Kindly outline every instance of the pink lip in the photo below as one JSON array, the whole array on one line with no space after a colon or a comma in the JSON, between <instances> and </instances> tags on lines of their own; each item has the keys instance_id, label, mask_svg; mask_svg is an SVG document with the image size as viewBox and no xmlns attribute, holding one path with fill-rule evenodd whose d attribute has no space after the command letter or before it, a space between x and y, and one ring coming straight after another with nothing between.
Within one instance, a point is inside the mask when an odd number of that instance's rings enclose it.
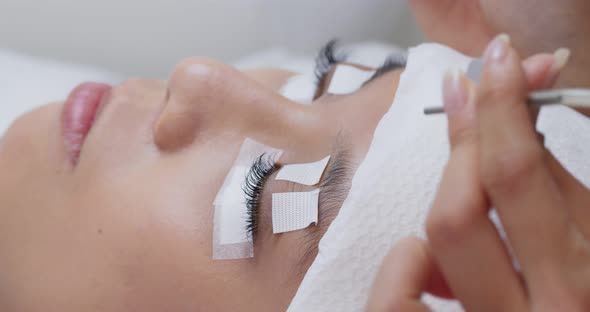
<instances>
[{"instance_id":1,"label":"pink lip","mask_svg":"<svg viewBox=\"0 0 590 312\"><path fill-rule=\"evenodd\" d=\"M103 97L113 88L109 85L100 83L87 82L76 87L70 94L64 105L62 116L62 129L63 137L67 153L73 164L77 163L83 144L95 120L98 109Z\"/></svg>"}]
</instances>

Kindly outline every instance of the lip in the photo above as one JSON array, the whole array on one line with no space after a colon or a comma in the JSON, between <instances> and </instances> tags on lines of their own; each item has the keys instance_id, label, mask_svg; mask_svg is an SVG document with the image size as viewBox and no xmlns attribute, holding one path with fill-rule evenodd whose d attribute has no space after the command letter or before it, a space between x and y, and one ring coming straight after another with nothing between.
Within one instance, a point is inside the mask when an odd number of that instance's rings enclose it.
<instances>
[{"instance_id":1,"label":"lip","mask_svg":"<svg viewBox=\"0 0 590 312\"><path fill-rule=\"evenodd\" d=\"M79 85L73 89L64 104L62 115L62 134L67 154L73 164L77 163L83 144L95 121L99 107L102 101L112 88L111 86L106 84L93 82L87 82Z\"/></svg>"}]
</instances>

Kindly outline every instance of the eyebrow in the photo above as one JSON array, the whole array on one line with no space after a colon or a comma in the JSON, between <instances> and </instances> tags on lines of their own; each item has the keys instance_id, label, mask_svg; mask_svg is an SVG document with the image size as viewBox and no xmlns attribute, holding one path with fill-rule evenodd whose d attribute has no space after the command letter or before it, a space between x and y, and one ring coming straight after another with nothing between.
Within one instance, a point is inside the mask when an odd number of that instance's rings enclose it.
<instances>
[{"instance_id":1,"label":"eyebrow","mask_svg":"<svg viewBox=\"0 0 590 312\"><path fill-rule=\"evenodd\" d=\"M335 138L332 150L332 156L325 173L320 182L320 186L318 217L318 222L315 226L310 227L311 231L301 238L301 243L300 247L303 252L296 263L294 271L302 275L317 255L319 242L327 230L329 226L338 214L342 205L348 194L351 184L353 171L351 164L351 147L348 136L340 133Z\"/></svg>"}]
</instances>

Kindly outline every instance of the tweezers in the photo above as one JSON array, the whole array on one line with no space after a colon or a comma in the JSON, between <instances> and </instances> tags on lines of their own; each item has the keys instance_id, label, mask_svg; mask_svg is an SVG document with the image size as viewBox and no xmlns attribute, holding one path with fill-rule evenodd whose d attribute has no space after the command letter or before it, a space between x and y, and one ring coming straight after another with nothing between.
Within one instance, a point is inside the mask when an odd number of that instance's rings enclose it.
<instances>
[{"instance_id":1,"label":"tweezers","mask_svg":"<svg viewBox=\"0 0 590 312\"><path fill-rule=\"evenodd\" d=\"M580 88L578 89L559 89L536 91L529 93L527 103L530 108L539 108L548 105L563 105L575 108L590 108L590 89L584 89ZM423 110L425 115L444 113L444 107L428 107Z\"/></svg>"}]
</instances>

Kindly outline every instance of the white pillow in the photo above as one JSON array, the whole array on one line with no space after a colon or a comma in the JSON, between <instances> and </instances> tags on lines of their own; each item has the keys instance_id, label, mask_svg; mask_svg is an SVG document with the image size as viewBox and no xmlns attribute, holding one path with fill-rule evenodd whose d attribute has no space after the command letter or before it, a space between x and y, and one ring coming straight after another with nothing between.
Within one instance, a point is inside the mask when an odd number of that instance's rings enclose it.
<instances>
[{"instance_id":1,"label":"white pillow","mask_svg":"<svg viewBox=\"0 0 590 312\"><path fill-rule=\"evenodd\" d=\"M121 80L121 75L94 67L57 61L25 55L11 50L0 49L0 137L10 125L13 120L20 115L37 107L53 101L65 99L70 91L81 82L90 81L113 83Z\"/></svg>"}]
</instances>

